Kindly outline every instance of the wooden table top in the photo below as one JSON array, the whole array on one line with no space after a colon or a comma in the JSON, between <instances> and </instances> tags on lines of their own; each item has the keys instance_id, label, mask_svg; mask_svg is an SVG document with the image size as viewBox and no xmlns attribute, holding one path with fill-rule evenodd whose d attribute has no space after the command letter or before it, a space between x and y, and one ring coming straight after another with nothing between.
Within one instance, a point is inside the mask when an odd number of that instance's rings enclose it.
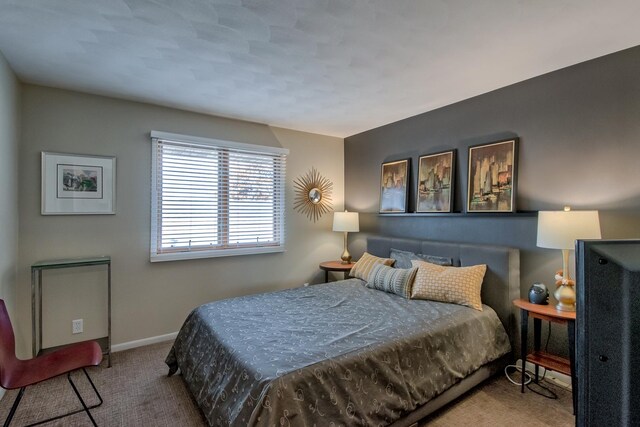
<instances>
[{"instance_id":1,"label":"wooden table top","mask_svg":"<svg viewBox=\"0 0 640 427\"><path fill-rule=\"evenodd\" d=\"M354 262L347 264L342 264L342 261L326 261L321 263L320 263L319 267L323 270L332 271L348 271L352 269L352 268L355 264Z\"/></svg>"},{"instance_id":2,"label":"wooden table top","mask_svg":"<svg viewBox=\"0 0 640 427\"><path fill-rule=\"evenodd\" d=\"M517 299L512 302L515 306L527 311L556 318L568 320L576 320L576 311L561 311L556 309L554 305L549 304L549 305L534 304L524 299Z\"/></svg>"}]
</instances>

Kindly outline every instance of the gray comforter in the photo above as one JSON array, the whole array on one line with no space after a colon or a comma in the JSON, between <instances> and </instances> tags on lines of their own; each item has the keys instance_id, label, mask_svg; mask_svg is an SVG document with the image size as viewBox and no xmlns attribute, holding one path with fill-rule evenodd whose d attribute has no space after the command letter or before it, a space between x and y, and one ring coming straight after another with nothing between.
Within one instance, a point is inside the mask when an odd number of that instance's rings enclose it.
<instances>
[{"instance_id":1,"label":"gray comforter","mask_svg":"<svg viewBox=\"0 0 640 427\"><path fill-rule=\"evenodd\" d=\"M485 364L498 358L511 350L507 335L494 311L485 305L483 312L456 305L427 301L409 300L365 287L358 278L345 281L218 301L200 306L187 317L166 360L172 375L179 367L191 392L211 425L254 426L272 426L387 425L427 402Z\"/></svg>"}]
</instances>

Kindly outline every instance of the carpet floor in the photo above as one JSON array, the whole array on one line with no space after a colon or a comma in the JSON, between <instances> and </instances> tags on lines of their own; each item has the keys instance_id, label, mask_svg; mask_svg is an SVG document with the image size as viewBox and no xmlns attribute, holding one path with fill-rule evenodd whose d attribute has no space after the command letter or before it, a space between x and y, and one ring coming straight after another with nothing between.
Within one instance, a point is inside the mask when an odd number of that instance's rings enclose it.
<instances>
[{"instance_id":1,"label":"carpet floor","mask_svg":"<svg viewBox=\"0 0 640 427\"><path fill-rule=\"evenodd\" d=\"M205 426L206 422L191 396L180 375L168 377L164 359L170 348L171 343L162 343L116 353L112 357L112 368L99 367L88 370L104 399L104 404L92 411L97 423L102 426ZM529 391L521 395L518 387L510 383L502 376L497 376L442 409L421 422L419 426L509 426L516 425L539 426L574 426L571 404L571 393L552 384L544 383L559 395L557 400L550 400ZM81 407L66 379L64 376L27 388L11 426L21 426ZM46 424L46 426L86 426L91 424L84 412ZM73 378L89 405L98 402L82 373L75 373ZM5 419L18 391L8 391L0 403L0 421Z\"/></svg>"}]
</instances>

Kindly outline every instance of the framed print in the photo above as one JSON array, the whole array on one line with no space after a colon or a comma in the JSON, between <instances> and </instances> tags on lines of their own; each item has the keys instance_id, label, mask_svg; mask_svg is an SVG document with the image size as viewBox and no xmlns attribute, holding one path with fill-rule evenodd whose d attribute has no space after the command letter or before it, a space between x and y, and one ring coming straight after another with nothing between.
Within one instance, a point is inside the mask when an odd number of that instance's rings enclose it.
<instances>
[{"instance_id":1,"label":"framed print","mask_svg":"<svg viewBox=\"0 0 640 427\"><path fill-rule=\"evenodd\" d=\"M405 213L407 210L407 188L409 168L409 160L401 160L382 164L381 180L380 209L380 213Z\"/></svg>"},{"instance_id":2,"label":"framed print","mask_svg":"<svg viewBox=\"0 0 640 427\"><path fill-rule=\"evenodd\" d=\"M115 157L108 157L42 152L41 214L46 215L91 214L115 214L115 181L116 161Z\"/></svg>"},{"instance_id":3,"label":"framed print","mask_svg":"<svg viewBox=\"0 0 640 427\"><path fill-rule=\"evenodd\" d=\"M515 204L516 162L517 138L503 141L470 147L469 152L468 175L467 212L515 212Z\"/></svg>"},{"instance_id":4,"label":"framed print","mask_svg":"<svg viewBox=\"0 0 640 427\"><path fill-rule=\"evenodd\" d=\"M455 152L455 150L428 155L420 156L418 163L418 176L416 202L416 212L451 212L453 203Z\"/></svg>"}]
</instances>

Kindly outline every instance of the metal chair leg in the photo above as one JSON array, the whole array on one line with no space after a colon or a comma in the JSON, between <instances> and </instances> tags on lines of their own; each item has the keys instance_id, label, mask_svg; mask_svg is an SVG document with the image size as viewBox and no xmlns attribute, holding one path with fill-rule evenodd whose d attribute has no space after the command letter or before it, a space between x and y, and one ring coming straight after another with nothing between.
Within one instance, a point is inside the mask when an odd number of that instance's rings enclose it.
<instances>
[{"instance_id":1,"label":"metal chair leg","mask_svg":"<svg viewBox=\"0 0 640 427\"><path fill-rule=\"evenodd\" d=\"M94 391L99 400L99 403L95 405L89 407L88 409L92 409L97 407L101 405L103 403L103 399L97 389L85 368L81 368L84 373L87 379Z\"/></svg>"},{"instance_id":2,"label":"metal chair leg","mask_svg":"<svg viewBox=\"0 0 640 427\"><path fill-rule=\"evenodd\" d=\"M77 388L73 382L71 378L71 373L67 373L67 378L73 389L77 397L81 403L84 409L91 421L94 427L97 427L97 423L96 423L87 406L81 396ZM93 383L91 382L91 383L93 387ZM94 385L94 389L95 391L95 387ZM86 370L85 373L86 375Z\"/></svg>"},{"instance_id":3,"label":"metal chair leg","mask_svg":"<svg viewBox=\"0 0 640 427\"><path fill-rule=\"evenodd\" d=\"M4 427L8 427L13 418L24 393L26 387L21 387L23 388L20 388L19 392L12 406L8 416L5 421L4 423Z\"/></svg>"},{"instance_id":4,"label":"metal chair leg","mask_svg":"<svg viewBox=\"0 0 640 427\"><path fill-rule=\"evenodd\" d=\"M85 412L85 409L83 408L50 418L33 423L24 427L32 427L43 424L63 418L72 415L82 412ZM82 368L83 371L95 393L99 400L99 403L88 407L86 409L90 410L100 406L103 402L103 399L98 391L96 387L85 368ZM68 376L71 374L69 372Z\"/></svg>"}]
</instances>

